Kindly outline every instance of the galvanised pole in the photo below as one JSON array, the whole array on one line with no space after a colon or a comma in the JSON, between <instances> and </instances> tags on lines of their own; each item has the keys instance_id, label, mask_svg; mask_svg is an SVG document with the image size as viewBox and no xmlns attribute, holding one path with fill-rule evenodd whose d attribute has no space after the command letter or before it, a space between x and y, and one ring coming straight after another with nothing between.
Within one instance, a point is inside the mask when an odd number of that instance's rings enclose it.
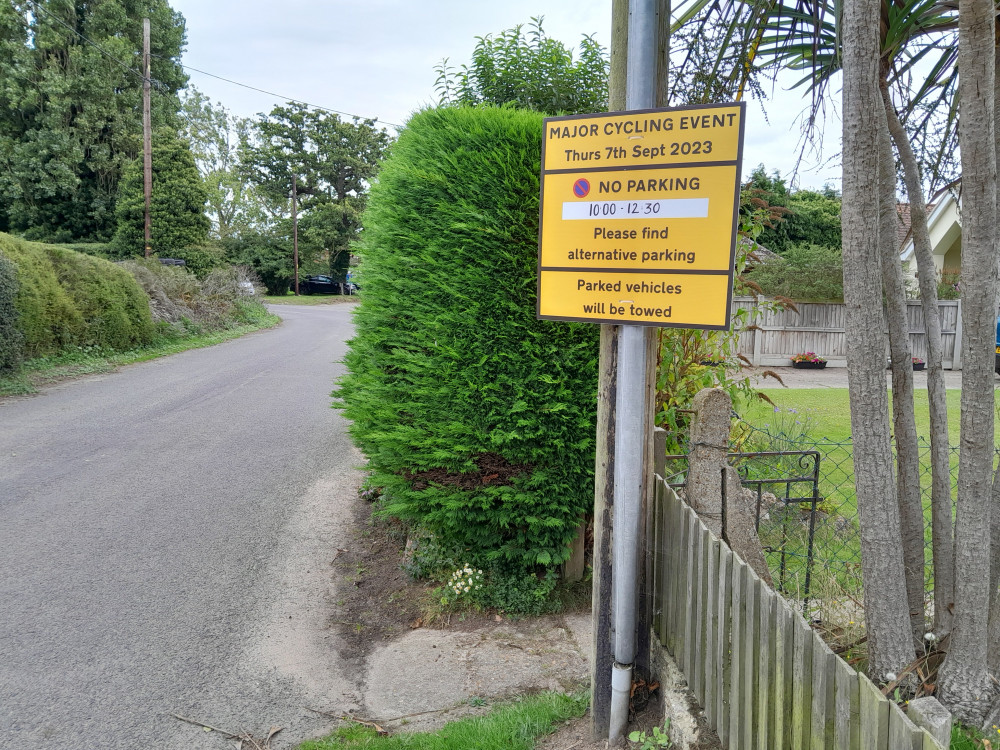
<instances>
[{"instance_id":1,"label":"galvanised pole","mask_svg":"<svg viewBox=\"0 0 1000 750\"><path fill-rule=\"evenodd\" d=\"M645 450L644 418L646 406L646 351L643 326L623 325L619 336L616 407L614 479L613 578L615 661L613 668L609 739L614 742L623 736L627 724L633 667L636 651L636 633L638 554L638 537L643 481L643 457ZM630 0L626 94L626 110L651 109L655 103L657 17L655 0Z\"/></svg>"}]
</instances>

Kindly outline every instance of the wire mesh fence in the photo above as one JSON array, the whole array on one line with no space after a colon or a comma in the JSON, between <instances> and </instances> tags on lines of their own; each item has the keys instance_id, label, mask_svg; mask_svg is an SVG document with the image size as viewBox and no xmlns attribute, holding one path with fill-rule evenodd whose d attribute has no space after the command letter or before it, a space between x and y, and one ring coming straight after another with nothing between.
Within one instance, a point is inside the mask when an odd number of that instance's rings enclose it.
<instances>
[{"instance_id":1,"label":"wire mesh fence","mask_svg":"<svg viewBox=\"0 0 1000 750\"><path fill-rule=\"evenodd\" d=\"M758 534L776 586L787 599L800 601L804 609L828 607L835 602L843 610L839 618L854 625L861 617L863 591L860 534L855 486L852 441L817 438L792 423L761 428L741 421L731 440L729 460L738 470L757 518ZM925 592L929 604L933 587L930 522L931 504L930 442L921 438L919 445L922 497L925 521ZM687 455L668 455L666 481L674 487L683 487L687 469ZM952 493L957 481L958 447L952 447L950 464Z\"/></svg>"}]
</instances>

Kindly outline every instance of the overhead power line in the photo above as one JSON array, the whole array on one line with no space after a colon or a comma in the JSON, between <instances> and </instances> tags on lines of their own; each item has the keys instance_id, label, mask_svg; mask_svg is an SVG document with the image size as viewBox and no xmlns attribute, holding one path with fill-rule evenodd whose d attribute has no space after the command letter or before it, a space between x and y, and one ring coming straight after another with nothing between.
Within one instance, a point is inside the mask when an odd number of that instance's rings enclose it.
<instances>
[{"instance_id":1,"label":"overhead power line","mask_svg":"<svg viewBox=\"0 0 1000 750\"><path fill-rule=\"evenodd\" d=\"M184 69L205 75L228 83L291 102L303 105L310 108L360 119L369 119L397 128L401 128L404 126L378 118L367 118L363 116L323 106L317 105L253 86L186 65L177 63Z\"/></svg>"},{"instance_id":2,"label":"overhead power line","mask_svg":"<svg viewBox=\"0 0 1000 750\"><path fill-rule=\"evenodd\" d=\"M403 128L399 124L386 121L379 118L369 118L359 115L307 102L266 90L221 76L180 63L175 63L184 69L214 78L228 83L294 103L303 105L309 108L360 119L370 119L398 129ZM118 58L68 24L62 19L48 11L35 0L28 0L32 7L65 28L130 74L142 81L144 77L142 73ZM164 88L164 84L154 79L150 79L151 84L159 88ZM170 59L157 55L151 55L160 59Z\"/></svg>"}]
</instances>

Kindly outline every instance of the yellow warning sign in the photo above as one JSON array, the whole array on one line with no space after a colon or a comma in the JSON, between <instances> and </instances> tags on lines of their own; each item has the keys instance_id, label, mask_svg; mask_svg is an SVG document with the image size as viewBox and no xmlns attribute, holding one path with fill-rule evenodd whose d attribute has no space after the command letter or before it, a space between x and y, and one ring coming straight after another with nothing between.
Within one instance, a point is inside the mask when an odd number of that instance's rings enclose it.
<instances>
[{"instance_id":1,"label":"yellow warning sign","mask_svg":"<svg viewBox=\"0 0 1000 750\"><path fill-rule=\"evenodd\" d=\"M540 318L698 328L728 328L735 249L745 104L744 103L553 118L546 118L541 181L538 314Z\"/></svg>"}]
</instances>

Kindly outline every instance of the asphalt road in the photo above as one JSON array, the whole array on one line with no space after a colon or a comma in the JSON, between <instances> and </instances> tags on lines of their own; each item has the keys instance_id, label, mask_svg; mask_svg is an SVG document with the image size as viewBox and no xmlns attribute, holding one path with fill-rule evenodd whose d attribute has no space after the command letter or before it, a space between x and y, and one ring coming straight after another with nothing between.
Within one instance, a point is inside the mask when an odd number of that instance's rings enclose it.
<instances>
[{"instance_id":1,"label":"asphalt road","mask_svg":"<svg viewBox=\"0 0 1000 750\"><path fill-rule=\"evenodd\" d=\"M4 750L178 748L232 748L233 741L172 717L174 713L229 731L265 735L270 726L284 727L272 746L286 747L333 726L308 708L339 710L350 707L351 682L339 671L329 624L331 563L345 532L346 503L359 485L361 456L350 446L343 417L328 406L350 331L350 305L281 307L282 326L210 348L192 351L54 387L37 396L0 402L0 747Z\"/></svg>"}]
</instances>

